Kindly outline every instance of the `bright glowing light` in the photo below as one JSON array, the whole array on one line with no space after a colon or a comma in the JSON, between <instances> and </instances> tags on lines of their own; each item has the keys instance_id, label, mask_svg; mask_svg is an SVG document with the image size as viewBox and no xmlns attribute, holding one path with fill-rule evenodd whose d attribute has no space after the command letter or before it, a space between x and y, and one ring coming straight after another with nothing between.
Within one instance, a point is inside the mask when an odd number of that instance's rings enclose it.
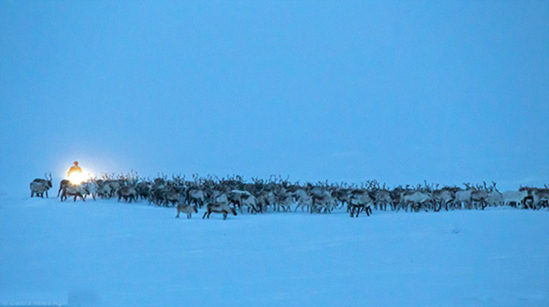
<instances>
[{"instance_id":1,"label":"bright glowing light","mask_svg":"<svg viewBox=\"0 0 549 307\"><path fill-rule=\"evenodd\" d=\"M88 177L89 177L89 173L88 173L84 171L80 172L73 172L68 176L68 180L73 184L78 185L82 183L83 182L87 181Z\"/></svg>"}]
</instances>

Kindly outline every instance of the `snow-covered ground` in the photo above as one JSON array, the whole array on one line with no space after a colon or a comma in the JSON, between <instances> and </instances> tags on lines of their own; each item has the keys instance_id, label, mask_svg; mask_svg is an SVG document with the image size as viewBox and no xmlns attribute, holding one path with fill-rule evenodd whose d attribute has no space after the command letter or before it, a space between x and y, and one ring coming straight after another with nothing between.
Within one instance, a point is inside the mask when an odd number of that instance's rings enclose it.
<instances>
[{"instance_id":1,"label":"snow-covered ground","mask_svg":"<svg viewBox=\"0 0 549 307\"><path fill-rule=\"evenodd\" d=\"M114 200L62 202L54 198L42 199L0 194L0 305L34 302L68 304L72 306L432 306L549 306L549 212L518 210L508 208L432 213L374 212L373 216L352 219L343 211L322 215L297 212L230 216L225 221L218 215L209 220L202 220L202 210L190 220L175 218L176 210L149 206L143 201L136 204L120 203Z\"/></svg>"}]
</instances>

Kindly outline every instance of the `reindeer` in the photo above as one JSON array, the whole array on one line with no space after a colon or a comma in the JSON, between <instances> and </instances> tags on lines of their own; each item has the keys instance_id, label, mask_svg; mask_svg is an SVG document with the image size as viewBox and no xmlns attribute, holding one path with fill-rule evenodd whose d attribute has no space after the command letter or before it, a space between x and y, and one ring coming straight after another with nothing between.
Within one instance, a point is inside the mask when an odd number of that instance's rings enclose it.
<instances>
[{"instance_id":1,"label":"reindeer","mask_svg":"<svg viewBox=\"0 0 549 307\"><path fill-rule=\"evenodd\" d=\"M191 219L192 215L192 213L198 213L198 209L194 206L189 204L178 204L177 207L177 213L176 218L179 218L181 212L186 213L188 219Z\"/></svg>"},{"instance_id":2,"label":"reindeer","mask_svg":"<svg viewBox=\"0 0 549 307\"><path fill-rule=\"evenodd\" d=\"M449 209L449 204L450 204L454 201L455 197L455 193L453 192L451 188L447 187L441 188L443 189L438 189L438 183L437 185L437 189L432 192L432 198L434 206L434 210L436 211L440 211L444 207L447 212Z\"/></svg>"},{"instance_id":3,"label":"reindeer","mask_svg":"<svg viewBox=\"0 0 549 307\"><path fill-rule=\"evenodd\" d=\"M296 212L300 207L302 209L302 213L306 208L308 212L312 212L313 196L308 194L304 189L299 189L294 192L294 197L297 202L295 209Z\"/></svg>"},{"instance_id":4,"label":"reindeer","mask_svg":"<svg viewBox=\"0 0 549 307\"><path fill-rule=\"evenodd\" d=\"M235 189L230 192L226 194L230 204L232 204L234 208L239 209L242 214L242 200L244 197L248 198L252 194L247 191L237 190Z\"/></svg>"},{"instance_id":5,"label":"reindeer","mask_svg":"<svg viewBox=\"0 0 549 307\"><path fill-rule=\"evenodd\" d=\"M374 199L370 195L367 190L352 190L350 198L348 204L348 209L350 212L351 219L353 217L357 217L361 211L365 211L368 217L373 213L371 206L374 202Z\"/></svg>"},{"instance_id":6,"label":"reindeer","mask_svg":"<svg viewBox=\"0 0 549 307\"><path fill-rule=\"evenodd\" d=\"M318 196L312 196L312 200L313 200L311 207L310 205L311 210L310 213L316 212L319 213L331 213L333 209L336 205L336 201L331 195L327 194L326 195Z\"/></svg>"},{"instance_id":7,"label":"reindeer","mask_svg":"<svg viewBox=\"0 0 549 307\"><path fill-rule=\"evenodd\" d=\"M60 197L61 202L67 199L68 197L69 196L74 197L74 201L76 201L77 197L80 197L85 203L84 192L85 194L84 187L81 185L67 184L63 189L61 195L61 199Z\"/></svg>"},{"instance_id":8,"label":"reindeer","mask_svg":"<svg viewBox=\"0 0 549 307\"><path fill-rule=\"evenodd\" d=\"M240 205L243 206L247 206L248 208L248 212L252 213L253 214L260 212L260 210L258 205L258 201L256 197L250 194L243 194L241 197Z\"/></svg>"},{"instance_id":9,"label":"reindeer","mask_svg":"<svg viewBox=\"0 0 549 307\"><path fill-rule=\"evenodd\" d=\"M145 182L141 181L143 182L139 182L136 187L136 190L139 196L143 199L144 199L148 198L151 192L152 184L149 182Z\"/></svg>"},{"instance_id":10,"label":"reindeer","mask_svg":"<svg viewBox=\"0 0 549 307\"><path fill-rule=\"evenodd\" d=\"M149 197L149 206L152 202L158 206L167 205L168 201L166 197L169 190L163 186L160 187L151 189Z\"/></svg>"},{"instance_id":11,"label":"reindeer","mask_svg":"<svg viewBox=\"0 0 549 307\"><path fill-rule=\"evenodd\" d=\"M85 192L84 196L87 197L88 195L92 197L95 202L96 198L97 194L98 196L98 191L99 187L97 183L93 180L90 180L90 181L82 183L82 185L84 188L84 192Z\"/></svg>"},{"instance_id":12,"label":"reindeer","mask_svg":"<svg viewBox=\"0 0 549 307\"><path fill-rule=\"evenodd\" d=\"M533 198L533 205L534 209L539 209L545 202L545 206L549 206L549 189L548 185L545 185L544 188L537 188L533 189L531 193Z\"/></svg>"},{"instance_id":13,"label":"reindeer","mask_svg":"<svg viewBox=\"0 0 549 307\"><path fill-rule=\"evenodd\" d=\"M384 189L379 189L374 192L375 205L381 210L386 210L388 204L390 205L392 210L394 210L394 205L393 200L389 191Z\"/></svg>"},{"instance_id":14,"label":"reindeer","mask_svg":"<svg viewBox=\"0 0 549 307\"><path fill-rule=\"evenodd\" d=\"M522 189L522 188L518 191L504 191L502 194L504 206L511 205L518 206L523 203L528 196L528 190L526 189Z\"/></svg>"},{"instance_id":15,"label":"reindeer","mask_svg":"<svg viewBox=\"0 0 549 307\"><path fill-rule=\"evenodd\" d=\"M212 191L212 195L210 198L211 201L210 202L216 203L229 205L231 203L227 195L227 193L223 193L219 192L220 193L213 193Z\"/></svg>"},{"instance_id":16,"label":"reindeer","mask_svg":"<svg viewBox=\"0 0 549 307\"><path fill-rule=\"evenodd\" d=\"M526 200L527 198L530 202L530 206L529 207L533 209L539 209L543 203L547 202L549 199L549 187L545 184L545 188L525 187L521 187L520 191L527 191L528 195L523 202L524 202L525 207L528 207Z\"/></svg>"},{"instance_id":17,"label":"reindeer","mask_svg":"<svg viewBox=\"0 0 549 307\"><path fill-rule=\"evenodd\" d=\"M121 188L117 191L118 197L118 201L119 203L122 198L130 203L132 202L132 199L135 203L137 201L138 195L136 190L133 186L129 185L128 185Z\"/></svg>"},{"instance_id":18,"label":"reindeer","mask_svg":"<svg viewBox=\"0 0 549 307\"><path fill-rule=\"evenodd\" d=\"M48 196L48 190L53 187L52 186L52 181L53 183L52 177L50 172L49 174L49 178L47 172L45 175L45 179L39 178L34 179L30 184L31 194L31 199L35 195L42 198L44 197L44 193L46 194L46 198L50 198Z\"/></svg>"},{"instance_id":19,"label":"reindeer","mask_svg":"<svg viewBox=\"0 0 549 307\"><path fill-rule=\"evenodd\" d=\"M125 182L124 178L118 178L120 179L116 179L108 181L108 183L111 187L111 192L112 190L110 197L114 197L121 188L124 187L126 182Z\"/></svg>"},{"instance_id":20,"label":"reindeer","mask_svg":"<svg viewBox=\"0 0 549 307\"><path fill-rule=\"evenodd\" d=\"M350 196L350 190L348 189L339 187L332 192L332 196L338 203L338 208L339 208L348 204ZM303 191L300 189L296 191Z\"/></svg>"},{"instance_id":21,"label":"reindeer","mask_svg":"<svg viewBox=\"0 0 549 307\"><path fill-rule=\"evenodd\" d=\"M97 195L103 199L106 198L110 198L114 194L114 190L112 186L110 185L110 181L106 180L107 181L99 180L101 181L97 181L98 185Z\"/></svg>"},{"instance_id":22,"label":"reindeer","mask_svg":"<svg viewBox=\"0 0 549 307\"><path fill-rule=\"evenodd\" d=\"M401 201L406 211L408 211L408 207L410 204L410 210L418 212L422 206L426 212L427 210L426 203L432 202L432 197L429 193L416 190L410 190L402 192L401 197Z\"/></svg>"},{"instance_id":23,"label":"reindeer","mask_svg":"<svg viewBox=\"0 0 549 307\"><path fill-rule=\"evenodd\" d=\"M487 199L489 195L489 191L487 189L486 182L484 182L484 186L478 185L476 185L471 193L471 204L475 206L478 210L479 206L483 211L485 208L488 204L486 199Z\"/></svg>"},{"instance_id":24,"label":"reindeer","mask_svg":"<svg viewBox=\"0 0 549 307\"><path fill-rule=\"evenodd\" d=\"M70 180L66 179L62 179L64 180L61 180L60 185L58 192L57 197L59 197L63 189L67 186L71 184Z\"/></svg>"},{"instance_id":25,"label":"reindeer","mask_svg":"<svg viewBox=\"0 0 549 307\"><path fill-rule=\"evenodd\" d=\"M276 196L276 201L274 205L274 210L278 211L282 210L283 212L287 212L291 211L291 205L295 202L294 199L293 194L287 193L285 189L283 187Z\"/></svg>"},{"instance_id":26,"label":"reindeer","mask_svg":"<svg viewBox=\"0 0 549 307\"><path fill-rule=\"evenodd\" d=\"M263 190L265 191L260 192L257 198L258 208L260 212L266 212L268 207L276 202L276 197L272 191Z\"/></svg>"},{"instance_id":27,"label":"reindeer","mask_svg":"<svg viewBox=\"0 0 549 307\"><path fill-rule=\"evenodd\" d=\"M172 206L176 206L174 205L179 202L182 196L180 193L178 188L172 187L172 189L168 190L165 195L166 203L164 204L169 205L171 202Z\"/></svg>"},{"instance_id":28,"label":"reindeer","mask_svg":"<svg viewBox=\"0 0 549 307\"><path fill-rule=\"evenodd\" d=\"M231 213L237 217L237 213L235 209L226 204L212 203L208 203L206 206L206 211L203 216L203 219L207 217L209 219L212 212L215 213L219 213L223 214L223 220L225 220L226 219L228 214Z\"/></svg>"},{"instance_id":29,"label":"reindeer","mask_svg":"<svg viewBox=\"0 0 549 307\"><path fill-rule=\"evenodd\" d=\"M495 183L493 180L491 188L490 186L488 197L486 199L487 202L492 205L497 206L503 205L504 201L502 193L499 192L496 186L496 181Z\"/></svg>"},{"instance_id":30,"label":"reindeer","mask_svg":"<svg viewBox=\"0 0 549 307\"><path fill-rule=\"evenodd\" d=\"M473 191L470 186L470 183L462 183L466 186L466 190L461 189L455 192L455 196L454 205L461 209L462 208L462 204L465 204L465 208L469 209L471 205L472 201L471 196Z\"/></svg>"},{"instance_id":31,"label":"reindeer","mask_svg":"<svg viewBox=\"0 0 549 307\"><path fill-rule=\"evenodd\" d=\"M201 208L204 204L205 198L205 192L200 189L196 187L192 187L194 188L189 188L186 192L186 198L189 203L196 205Z\"/></svg>"}]
</instances>

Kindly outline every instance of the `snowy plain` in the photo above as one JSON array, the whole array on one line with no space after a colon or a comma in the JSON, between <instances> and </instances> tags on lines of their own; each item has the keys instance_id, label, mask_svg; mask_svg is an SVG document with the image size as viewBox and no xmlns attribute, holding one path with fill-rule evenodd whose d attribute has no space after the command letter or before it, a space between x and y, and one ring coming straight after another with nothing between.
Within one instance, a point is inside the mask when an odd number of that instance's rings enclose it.
<instances>
[{"instance_id":1,"label":"snowy plain","mask_svg":"<svg viewBox=\"0 0 549 307\"><path fill-rule=\"evenodd\" d=\"M203 221L201 210L190 219L175 219L176 209L147 206L146 200L131 204L114 200L62 201L54 197L43 199L3 193L0 198L0 306L18 303L54 303L72 306L418 306L549 306L549 214L547 210L533 211L508 208L493 208L482 211L459 211L434 213L374 212L373 216L353 219L343 210L327 214L289 213L241 214L223 219L218 215Z\"/></svg>"}]
</instances>

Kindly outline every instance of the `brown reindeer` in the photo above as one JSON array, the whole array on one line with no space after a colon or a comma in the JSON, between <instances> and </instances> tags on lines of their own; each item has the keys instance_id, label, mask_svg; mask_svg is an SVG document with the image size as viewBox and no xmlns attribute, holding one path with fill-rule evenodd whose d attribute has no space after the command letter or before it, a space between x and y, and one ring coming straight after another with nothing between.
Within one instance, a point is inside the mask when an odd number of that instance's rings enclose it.
<instances>
[{"instance_id":1,"label":"brown reindeer","mask_svg":"<svg viewBox=\"0 0 549 307\"><path fill-rule=\"evenodd\" d=\"M186 213L188 219L191 219L192 215L192 213L198 213L198 209L194 206L189 204L179 204L177 207L177 213L176 218L179 218L181 212Z\"/></svg>"},{"instance_id":2,"label":"brown reindeer","mask_svg":"<svg viewBox=\"0 0 549 307\"><path fill-rule=\"evenodd\" d=\"M212 212L215 213L219 213L223 214L223 219L225 220L226 219L228 214L231 213L236 216L237 214L236 209L232 208L227 204L213 203L208 203L206 207L206 211L203 217L203 219L207 217L209 219Z\"/></svg>"}]
</instances>

